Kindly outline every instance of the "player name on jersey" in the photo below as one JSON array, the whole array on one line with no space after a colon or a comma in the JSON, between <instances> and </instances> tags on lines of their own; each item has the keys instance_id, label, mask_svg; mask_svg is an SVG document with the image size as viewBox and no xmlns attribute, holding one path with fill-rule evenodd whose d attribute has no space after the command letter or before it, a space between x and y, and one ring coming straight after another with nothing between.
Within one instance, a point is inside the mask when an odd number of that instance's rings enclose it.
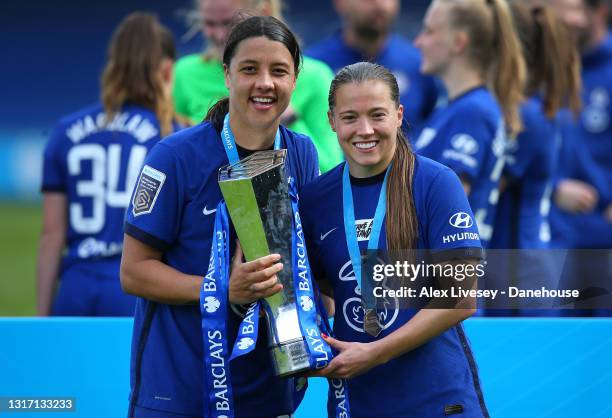
<instances>
[{"instance_id":1,"label":"player name on jersey","mask_svg":"<svg viewBox=\"0 0 612 418\"><path fill-rule=\"evenodd\" d=\"M141 143L146 142L159 134L157 127L149 120L143 117L139 114L132 114L125 112L115 114L113 118L108 122L105 112L100 112L94 117L88 115L77 120L66 129L66 135L72 142L77 143L81 142L84 138L101 131L113 131L130 133Z\"/></svg>"}]
</instances>

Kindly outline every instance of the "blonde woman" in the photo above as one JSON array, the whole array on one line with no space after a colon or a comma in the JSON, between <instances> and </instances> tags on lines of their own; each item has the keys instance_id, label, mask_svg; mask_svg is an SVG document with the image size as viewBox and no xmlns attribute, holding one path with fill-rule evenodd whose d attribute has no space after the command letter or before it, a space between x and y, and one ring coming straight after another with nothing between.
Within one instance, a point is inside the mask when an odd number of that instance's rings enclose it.
<instances>
[{"instance_id":1,"label":"blonde woman","mask_svg":"<svg viewBox=\"0 0 612 418\"><path fill-rule=\"evenodd\" d=\"M424 28L414 42L423 54L421 72L437 76L444 82L448 95L448 104L436 111L415 143L416 152L442 163L454 170L462 181L477 221L481 240L486 248L492 236L495 212L499 191L499 181L503 169L506 134L517 135L522 129L519 107L522 100L526 75L521 46L516 34L507 2L503 0L435 0L430 6L424 19Z\"/></svg>"}]
</instances>

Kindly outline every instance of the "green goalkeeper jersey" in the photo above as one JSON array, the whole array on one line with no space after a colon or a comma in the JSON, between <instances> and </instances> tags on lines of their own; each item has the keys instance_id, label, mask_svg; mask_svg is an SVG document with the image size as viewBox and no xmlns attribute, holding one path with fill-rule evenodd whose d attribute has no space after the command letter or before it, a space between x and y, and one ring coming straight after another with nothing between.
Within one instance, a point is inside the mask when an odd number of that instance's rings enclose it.
<instances>
[{"instance_id":1,"label":"green goalkeeper jersey","mask_svg":"<svg viewBox=\"0 0 612 418\"><path fill-rule=\"evenodd\" d=\"M327 116L328 104L327 100L329 87L333 78L333 73L327 65L320 61L304 56L304 60L291 101L291 106L297 118L287 127L292 130L307 135L312 138L318 152L320 169L325 172L334 167L343 160L343 155L335 135L329 125ZM177 63L175 69L175 78L173 94L176 111L181 115L196 123L202 122L209 108L222 98L228 95L221 62L212 58L206 58L201 54L193 54L181 58Z\"/></svg>"}]
</instances>

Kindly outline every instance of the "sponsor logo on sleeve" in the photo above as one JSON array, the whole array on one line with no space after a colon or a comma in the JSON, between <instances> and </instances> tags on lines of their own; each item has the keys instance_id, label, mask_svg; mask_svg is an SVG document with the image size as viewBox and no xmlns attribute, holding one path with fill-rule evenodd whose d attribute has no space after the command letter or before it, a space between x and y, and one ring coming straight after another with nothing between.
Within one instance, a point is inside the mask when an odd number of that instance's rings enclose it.
<instances>
[{"instance_id":1,"label":"sponsor logo on sleeve","mask_svg":"<svg viewBox=\"0 0 612 418\"><path fill-rule=\"evenodd\" d=\"M458 151L467 155L472 155L478 152L479 146L476 140L471 136L467 134L459 134L454 136L451 140L451 144L454 149Z\"/></svg>"},{"instance_id":2,"label":"sponsor logo on sleeve","mask_svg":"<svg viewBox=\"0 0 612 418\"><path fill-rule=\"evenodd\" d=\"M475 139L469 135L465 134L458 134L453 137L450 142L451 148L445 149L442 153L442 158L458 161L469 167L473 168L477 166L477 160L472 156L477 153L479 149L479 145Z\"/></svg>"},{"instance_id":3,"label":"sponsor logo on sleeve","mask_svg":"<svg viewBox=\"0 0 612 418\"><path fill-rule=\"evenodd\" d=\"M458 228L463 228L461 229L470 228L473 224L473 220L471 216L467 213L463 212L458 212L450 217L449 222L451 226Z\"/></svg>"},{"instance_id":4,"label":"sponsor logo on sleeve","mask_svg":"<svg viewBox=\"0 0 612 418\"><path fill-rule=\"evenodd\" d=\"M472 227L474 224L473 218L469 214L465 212L458 212L451 216L449 220L449 224L454 227L460 229L466 229ZM462 232L460 233L449 234L442 237L443 243L446 244L462 241L469 240L479 240L480 238L479 234L474 232Z\"/></svg>"},{"instance_id":5,"label":"sponsor logo on sleeve","mask_svg":"<svg viewBox=\"0 0 612 418\"><path fill-rule=\"evenodd\" d=\"M132 212L134 216L151 213L166 178L165 174L147 165L145 165L140 175L133 199L132 204Z\"/></svg>"}]
</instances>

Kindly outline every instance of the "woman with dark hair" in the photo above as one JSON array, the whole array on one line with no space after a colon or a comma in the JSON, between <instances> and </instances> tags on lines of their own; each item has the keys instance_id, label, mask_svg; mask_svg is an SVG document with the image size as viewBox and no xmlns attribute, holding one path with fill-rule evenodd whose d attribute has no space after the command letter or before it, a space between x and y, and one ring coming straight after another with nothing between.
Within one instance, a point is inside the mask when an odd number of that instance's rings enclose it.
<instances>
[{"instance_id":1,"label":"woman with dark hair","mask_svg":"<svg viewBox=\"0 0 612 418\"><path fill-rule=\"evenodd\" d=\"M121 291L119 280L119 270L122 241L122 226L130 196L146 154L160 138L174 131L171 93L175 48L172 35L152 14L134 13L125 18L114 32L108 50L108 56L101 83L101 103L84 109L61 120L53 132L45 150L43 172L43 226L38 259L38 315L133 316L135 299ZM54 287L59 275L60 287L53 305Z\"/></svg>"},{"instance_id":2,"label":"woman with dark hair","mask_svg":"<svg viewBox=\"0 0 612 418\"><path fill-rule=\"evenodd\" d=\"M177 112L195 123L199 123L213 104L229 94L223 82L223 64L222 59L223 49L232 25L245 16L256 15L272 16L282 21L282 0L197 0L197 20L207 41L207 48L204 53L191 54L181 58L176 64L176 75L173 94ZM309 57L303 57L299 78L289 105L280 122L294 131L311 137L318 151L320 170L324 172L332 168L342 161L343 157L325 117L327 94L333 75L331 69L324 63Z\"/></svg>"},{"instance_id":3,"label":"woman with dark hair","mask_svg":"<svg viewBox=\"0 0 612 418\"><path fill-rule=\"evenodd\" d=\"M327 367L310 375L347 379L351 417L436 417L456 414L472 417L488 416L481 391L474 359L460 322L475 312L475 302L471 299L461 299L435 309L422 309L390 294L382 297L368 286L361 260L363 251L387 251L391 259L407 254L406 262L416 262L415 253L425 253L424 261L435 267L471 265L481 257L482 250L471 210L459 179L449 168L412 152L401 128L403 112L396 78L385 68L376 64L362 62L345 67L334 77L329 96L329 119L346 157L347 161L306 186L300 195L300 210L313 275L335 301L334 337L325 340L339 352ZM384 281L381 288L393 288L389 281ZM452 275L441 280L460 279Z\"/></svg>"},{"instance_id":4,"label":"woman with dark hair","mask_svg":"<svg viewBox=\"0 0 612 418\"><path fill-rule=\"evenodd\" d=\"M210 396L205 377L202 320L198 304L203 278L208 270L216 209L222 197L217 181L218 169L258 150L287 149L287 165L289 173L298 189L319 174L316 151L310 139L280 126L280 118L287 107L300 69L301 54L297 39L283 23L273 17L252 17L237 24L230 33L223 54L223 67L230 98L222 99L210 109L205 122L180 132L159 143L148 156L135 190L125 226L125 242L121 270L121 283L127 292L138 296L132 343L130 417L201 416ZM264 338L260 338L254 351L231 362L231 377L225 384L232 387L237 417L273 417L294 412L299 401L292 398L295 379L276 379ZM274 294L282 289L275 274L283 268L278 254L272 254L243 264L241 250L233 236L230 240L234 255L229 286L229 301L234 304L245 304ZM241 317L231 312L227 325L228 335L236 336Z\"/></svg>"}]
</instances>

